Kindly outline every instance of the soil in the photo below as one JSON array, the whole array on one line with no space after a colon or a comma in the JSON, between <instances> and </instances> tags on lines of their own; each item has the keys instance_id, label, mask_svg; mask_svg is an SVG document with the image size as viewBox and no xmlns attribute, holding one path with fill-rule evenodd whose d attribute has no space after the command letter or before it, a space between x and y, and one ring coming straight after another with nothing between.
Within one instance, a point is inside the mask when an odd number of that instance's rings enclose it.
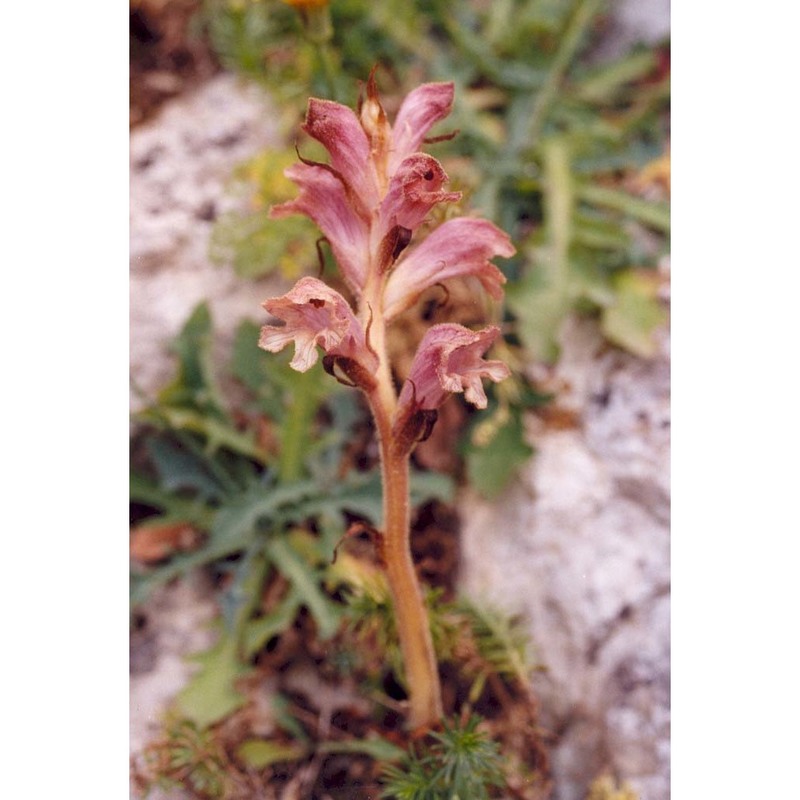
<instances>
[{"instance_id":1,"label":"soil","mask_svg":"<svg viewBox=\"0 0 800 800\"><path fill-rule=\"evenodd\" d=\"M255 669L236 685L249 699L244 707L210 729L200 745L201 733L161 717L167 700L187 680L185 656L211 644L205 625L218 614L215 600L219 588L208 571L198 571L190 580L176 582L160 591L134 615L131 648L132 696L139 699L161 689L151 700L151 715L147 723L132 732L134 792L150 797L190 798L207 796L188 767L173 764L177 746L189 746L217 770L229 800L308 798L323 800L366 800L380 796L380 764L364 754L328 752L339 744L379 737L405 750L412 743L424 750L426 741L404 727L405 694L391 668L387 668L370 633L345 627L332 643L320 644L311 618L301 612L291 629L277 637L255 658ZM443 699L447 716L471 709L485 717L484 729L501 745L504 756L526 766L509 784L507 796L527 800L545 800L549 795L547 748L538 721L538 703L529 687L492 675L476 703L467 700L471 682L457 663L442 664ZM453 507L436 501L423 506L414 517L411 546L421 581L442 591L442 601L455 597L458 581L458 515ZM309 756L257 770L245 766L236 754L243 741L256 737L285 746L292 742L277 728L270 699L278 693L287 700L286 710L302 730ZM370 561L375 557L367 536L349 538L339 547L353 557ZM263 603L269 604L286 588L280 575L265 586ZM158 785L165 777L182 787L164 795ZM466 668L479 656L467 646L460 655ZM141 722L148 712L140 707L133 716ZM362 653L354 664L353 653Z\"/></svg>"}]
</instances>

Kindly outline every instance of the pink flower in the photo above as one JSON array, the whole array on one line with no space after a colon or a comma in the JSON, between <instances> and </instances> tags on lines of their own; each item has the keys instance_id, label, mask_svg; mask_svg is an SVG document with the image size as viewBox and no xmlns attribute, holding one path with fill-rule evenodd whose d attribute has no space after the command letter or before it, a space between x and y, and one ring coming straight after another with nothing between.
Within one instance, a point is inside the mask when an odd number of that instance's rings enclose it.
<instances>
[{"instance_id":1,"label":"pink flower","mask_svg":"<svg viewBox=\"0 0 800 800\"><path fill-rule=\"evenodd\" d=\"M447 180L447 176L439 162L428 154L416 153L409 156L401 162L391 178L387 194L381 203L379 231L384 231L396 225L413 230L417 229L434 205L440 202L453 202L460 199L462 193L442 191L442 186Z\"/></svg>"},{"instance_id":2,"label":"pink flower","mask_svg":"<svg viewBox=\"0 0 800 800\"><path fill-rule=\"evenodd\" d=\"M330 100L311 98L308 104L306 120L302 127L311 136L319 141L329 151L331 167L351 190L353 194L368 212L378 204L380 196L376 166L372 157L370 142L355 112L348 107Z\"/></svg>"},{"instance_id":3,"label":"pink flower","mask_svg":"<svg viewBox=\"0 0 800 800\"><path fill-rule=\"evenodd\" d=\"M405 409L412 407L419 410L433 410L442 405L451 393L464 392L466 400L479 408L487 408L487 398L482 385L482 378L486 377L497 383L510 375L510 369L501 361L486 361L481 358L501 332L496 326L489 326L475 333L458 324L447 323L432 326L426 333L419 346L407 379L400 394L398 416L402 416Z\"/></svg>"},{"instance_id":4,"label":"pink flower","mask_svg":"<svg viewBox=\"0 0 800 800\"><path fill-rule=\"evenodd\" d=\"M306 372L319 358L317 345L324 349L323 367L337 379L364 391L375 423L383 478L383 529L379 535L379 547L395 606L395 615L410 691L410 728L422 730L433 725L443 714L433 641L412 561L409 540L409 456L416 444L430 436L440 407L451 393L464 393L466 400L482 409L488 405L483 378L498 382L511 375L505 363L482 358L501 332L494 325L475 332L456 324L433 325L423 337L399 397L394 384L387 327L393 318L412 305L424 290L451 277L475 277L491 297L502 298L503 274L489 261L496 256L511 256L515 251L507 235L487 221L475 218L450 219L420 241L413 237L437 203L458 201L461 194L446 191L447 175L437 159L418 151L431 127L449 114L453 99L453 83L423 84L404 98L392 129L379 99L373 69L357 113L333 101L310 99L304 129L329 151L329 164L303 160L285 172L299 187L299 197L272 209L275 218L299 212L313 218L327 239L355 299L358 317L343 296L315 278L304 277L286 295L266 301L262 306L283 323L263 326L259 346L274 353L294 342L293 368Z\"/></svg>"},{"instance_id":5,"label":"pink flower","mask_svg":"<svg viewBox=\"0 0 800 800\"><path fill-rule=\"evenodd\" d=\"M271 352L278 352L291 343L295 343L295 354L289 366L304 373L318 361L317 345L321 346L328 356L347 365L345 371L355 364L354 369L367 373L374 372L377 366L377 357L368 347L363 329L346 300L337 292L316 278L304 277L284 296L267 300L262 305L268 312L284 322L283 326L267 325L262 328L259 343L260 347Z\"/></svg>"},{"instance_id":6,"label":"pink flower","mask_svg":"<svg viewBox=\"0 0 800 800\"><path fill-rule=\"evenodd\" d=\"M328 240L343 275L351 289L358 294L366 279L366 271L370 261L370 231L368 223L354 211L353 206L348 199L345 185L334 175L323 169L305 164L296 164L286 169L285 174L300 187L300 194L296 199L271 208L270 217L279 218L299 213L307 215L316 223Z\"/></svg>"},{"instance_id":7,"label":"pink flower","mask_svg":"<svg viewBox=\"0 0 800 800\"><path fill-rule=\"evenodd\" d=\"M416 152L431 128L435 123L447 117L452 109L454 86L452 82L422 84L407 95L398 112L393 133L393 146L389 159L389 170L394 173L402 160L412 153Z\"/></svg>"},{"instance_id":8,"label":"pink flower","mask_svg":"<svg viewBox=\"0 0 800 800\"><path fill-rule=\"evenodd\" d=\"M445 222L432 232L425 240L396 263L387 284L384 296L384 311L387 318L391 319L412 305L427 288L450 278L472 276L476 277L490 296L499 300L503 295L502 286L507 278L488 260L496 256L510 257L516 252L507 235L487 220L474 218L456 218Z\"/></svg>"}]
</instances>

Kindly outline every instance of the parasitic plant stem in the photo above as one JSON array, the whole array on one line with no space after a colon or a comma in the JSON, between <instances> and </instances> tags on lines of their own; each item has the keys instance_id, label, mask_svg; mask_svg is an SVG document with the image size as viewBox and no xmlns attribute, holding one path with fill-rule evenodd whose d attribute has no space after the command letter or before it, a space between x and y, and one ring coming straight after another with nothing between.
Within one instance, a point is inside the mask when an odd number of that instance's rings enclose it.
<instances>
[{"instance_id":1,"label":"parasitic plant stem","mask_svg":"<svg viewBox=\"0 0 800 800\"><path fill-rule=\"evenodd\" d=\"M391 419L382 402L379 393L375 391L369 398L379 438L383 489L383 534L381 554L392 597L396 626L405 668L410 707L408 724L414 730L434 726L442 716L441 689L427 612L424 605L422 592L413 564L410 547L410 518L409 457L407 453L398 453L393 445Z\"/></svg>"}]
</instances>

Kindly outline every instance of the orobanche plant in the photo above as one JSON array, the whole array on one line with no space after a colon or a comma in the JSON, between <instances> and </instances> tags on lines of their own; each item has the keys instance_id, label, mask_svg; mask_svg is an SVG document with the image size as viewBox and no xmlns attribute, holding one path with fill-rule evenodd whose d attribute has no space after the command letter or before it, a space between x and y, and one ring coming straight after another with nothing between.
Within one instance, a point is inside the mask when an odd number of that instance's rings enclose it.
<instances>
[{"instance_id":1,"label":"orobanche plant","mask_svg":"<svg viewBox=\"0 0 800 800\"><path fill-rule=\"evenodd\" d=\"M430 629L410 551L409 456L417 442L429 435L439 408L452 393L463 392L467 401L482 409L488 404L481 380L501 381L510 374L504 363L482 358L501 331L493 325L474 331L457 324L434 324L422 338L405 383L397 393L386 348L387 327L427 289L453 277L474 276L492 298L501 299L505 277L489 259L515 253L508 236L487 220L473 217L450 218L424 237L420 227L436 204L458 201L461 193L444 191L447 176L438 160L420 150L431 127L450 113L454 94L453 83L430 83L419 86L404 99L392 127L380 102L373 70L356 111L330 100L310 98L303 129L327 149L331 163L318 163L302 158L285 173L301 189L298 198L271 209L273 218L304 213L316 223L328 241L355 302L355 309L341 294L317 278L304 277L285 295L265 301L262 306L280 322L262 327L259 346L274 353L294 342L293 369L306 372L318 361L317 345L324 351L323 366L334 377L364 392L377 428L383 479L383 529L379 534L379 550L391 591L409 693L409 725L414 729L431 727L442 717L441 692Z\"/></svg>"}]
</instances>

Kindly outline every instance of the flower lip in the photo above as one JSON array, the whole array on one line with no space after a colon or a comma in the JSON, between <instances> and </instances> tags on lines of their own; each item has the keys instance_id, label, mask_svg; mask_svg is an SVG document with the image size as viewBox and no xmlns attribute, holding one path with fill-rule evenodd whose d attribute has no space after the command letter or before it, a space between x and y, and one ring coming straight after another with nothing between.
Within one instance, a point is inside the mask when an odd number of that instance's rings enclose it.
<instances>
[{"instance_id":1,"label":"flower lip","mask_svg":"<svg viewBox=\"0 0 800 800\"><path fill-rule=\"evenodd\" d=\"M373 372L377 367L377 358L369 348L364 332L346 300L337 292L316 278L306 277L301 279L288 293L280 297L268 299L261 305L284 324L268 324L262 328L258 346L271 352L277 352L293 342L295 346L295 354L289 366L304 373L318 361L317 344L329 355L346 361L342 363L358 364L358 370Z\"/></svg>"},{"instance_id":2,"label":"flower lip","mask_svg":"<svg viewBox=\"0 0 800 800\"><path fill-rule=\"evenodd\" d=\"M500 329L493 325L478 331L472 331L458 324L447 323L435 325L427 331L419 346L408 378L404 385L400 395L397 420L406 419L416 410L436 409L444 403L450 393L464 393L466 400L480 408L486 408L488 401L481 382L485 376L496 383L510 376L510 370L502 361L485 361L482 357L499 335Z\"/></svg>"}]
</instances>

